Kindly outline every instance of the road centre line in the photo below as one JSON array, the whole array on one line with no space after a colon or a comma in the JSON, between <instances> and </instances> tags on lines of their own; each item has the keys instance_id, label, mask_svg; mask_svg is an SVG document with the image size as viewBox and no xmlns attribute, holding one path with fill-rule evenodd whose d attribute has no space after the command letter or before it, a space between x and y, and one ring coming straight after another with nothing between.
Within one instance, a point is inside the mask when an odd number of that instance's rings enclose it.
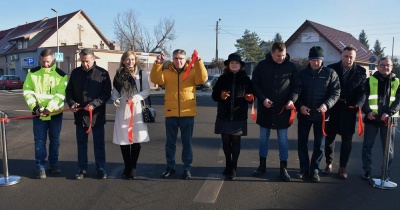
<instances>
[{"instance_id":1,"label":"road centre line","mask_svg":"<svg viewBox=\"0 0 400 210\"><path fill-rule=\"evenodd\" d=\"M215 203L221 188L224 182L224 178L222 175L216 174L209 174L193 201L195 202L208 203Z\"/></svg>"},{"instance_id":2,"label":"road centre line","mask_svg":"<svg viewBox=\"0 0 400 210\"><path fill-rule=\"evenodd\" d=\"M209 174L193 201L195 202L210 203L215 203L216 200L218 196L220 189L221 189L224 182L224 176L223 176L219 174ZM218 153L218 162L219 164L224 163L225 159L221 157L225 157L223 150L222 144L221 142L220 147Z\"/></svg>"}]
</instances>

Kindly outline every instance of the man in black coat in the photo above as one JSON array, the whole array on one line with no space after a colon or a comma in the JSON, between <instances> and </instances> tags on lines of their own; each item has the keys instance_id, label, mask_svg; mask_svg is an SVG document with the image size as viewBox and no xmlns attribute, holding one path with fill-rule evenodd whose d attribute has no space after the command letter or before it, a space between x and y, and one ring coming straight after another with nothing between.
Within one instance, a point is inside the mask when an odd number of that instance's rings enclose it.
<instances>
[{"instance_id":1,"label":"man in black coat","mask_svg":"<svg viewBox=\"0 0 400 210\"><path fill-rule=\"evenodd\" d=\"M88 139L88 131L92 130L93 134L93 139L95 159L98 178L104 179L108 178L105 169L105 147L104 126L106 122L106 103L111 96L111 82L108 71L100 67L95 64L95 56L93 51L89 49L82 49L80 53L81 66L72 71L69 82L66 89L66 101L71 108L74 109L74 114L76 129L76 135L78 147L78 161L79 171L74 178L78 179L82 179L87 175L88 161L87 155ZM90 111L92 111L92 120L89 115Z\"/></svg>"},{"instance_id":2,"label":"man in black coat","mask_svg":"<svg viewBox=\"0 0 400 210\"><path fill-rule=\"evenodd\" d=\"M286 52L286 47L284 43L275 42L272 46L271 53L266 54L266 58L258 63L253 72L252 81L255 93L258 100L257 113L257 119L256 123L260 126L259 155L260 159L260 166L253 172L253 176L257 176L266 172L266 159L268 152L268 141L272 129L276 129L278 138L279 146L280 170L280 176L283 181L290 181L290 177L286 170L288 157L288 141L287 136L288 128L292 124L288 121L291 115L291 111L294 107L293 101L296 101L292 94L297 71L295 64L290 61L290 57Z\"/></svg>"},{"instance_id":3,"label":"man in black coat","mask_svg":"<svg viewBox=\"0 0 400 210\"><path fill-rule=\"evenodd\" d=\"M335 141L335 137L337 134L341 135L342 141L340 151L340 166L338 173L339 178L343 179L347 179L348 176L346 171L346 167L352 148L352 138L355 131L356 117L358 111L362 106L365 100L365 96L364 87L366 79L366 69L354 63L356 56L356 49L350 45L344 48L341 54L341 61L327 66L329 68L333 69L338 74L341 88L340 97L337 103L330 109L330 118L326 126L327 134L325 148L326 167L322 173L327 176L333 169L333 161Z\"/></svg>"},{"instance_id":4,"label":"man in black coat","mask_svg":"<svg viewBox=\"0 0 400 210\"><path fill-rule=\"evenodd\" d=\"M323 156L325 139L324 128L324 122L329 118L329 114L328 110L332 108L339 98L340 94L340 84L338 76L336 72L329 68L323 67L323 61L324 57L322 48L318 46L313 46L309 52L309 65L304 69L299 72L296 83L295 93L299 94L296 103L297 110L299 110L298 115L298 152L300 163L300 172L296 177L304 180L310 176L313 182L320 182L319 171L319 166ZM314 136L314 144L311 162L309 158L308 147L309 134L312 126L313 126Z\"/></svg>"}]
</instances>

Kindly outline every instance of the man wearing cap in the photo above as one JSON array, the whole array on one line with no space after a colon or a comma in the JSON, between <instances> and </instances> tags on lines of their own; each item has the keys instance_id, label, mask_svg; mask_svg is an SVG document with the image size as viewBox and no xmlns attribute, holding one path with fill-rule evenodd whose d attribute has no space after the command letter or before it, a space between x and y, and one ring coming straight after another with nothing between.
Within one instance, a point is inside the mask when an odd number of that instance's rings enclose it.
<instances>
[{"instance_id":1,"label":"man wearing cap","mask_svg":"<svg viewBox=\"0 0 400 210\"><path fill-rule=\"evenodd\" d=\"M341 135L340 162L340 166L338 173L339 178L343 179L347 179L348 176L346 171L346 167L352 148L352 137L355 131L356 118L357 112L363 104L365 100L365 96L364 87L366 79L366 70L362 67L354 62L356 58L356 49L351 46L346 46L341 53L341 61L327 66L328 68L332 68L338 75L341 89L339 101L330 109L330 118L326 125L326 132L327 132L325 148L326 167L322 173L326 175L330 174L333 169L333 155L335 143L335 137L337 134Z\"/></svg>"},{"instance_id":2,"label":"man wearing cap","mask_svg":"<svg viewBox=\"0 0 400 210\"><path fill-rule=\"evenodd\" d=\"M339 98L340 94L340 84L338 76L336 72L329 68L323 67L323 61L324 57L322 48L318 46L314 46L309 51L309 62L308 66L300 71L296 81L296 85L294 93L298 94L298 99L296 102L296 107L298 111L298 152L300 163L300 171L296 178L306 180L309 176L313 182L320 182L319 171L319 166L323 156L325 139L324 132L324 121L329 118L329 109L332 108ZM311 127L313 127L314 137L314 144L312 156L310 162L308 151L308 147L309 135Z\"/></svg>"},{"instance_id":3,"label":"man wearing cap","mask_svg":"<svg viewBox=\"0 0 400 210\"><path fill-rule=\"evenodd\" d=\"M255 93L258 100L257 119L256 123L260 126L259 153L260 163L259 167L253 172L253 176L257 176L266 172L266 160L268 153L268 143L270 134L272 129L276 129L279 146L280 172L280 177L282 181L290 181L290 177L287 171L288 149L289 147L287 135L288 129L291 125L289 121L295 100L292 93L295 82L295 79L298 71L294 63L291 62L289 56L286 52L286 47L284 43L275 42L272 46L271 52L266 55L266 58L258 63L253 72L252 81Z\"/></svg>"}]
</instances>

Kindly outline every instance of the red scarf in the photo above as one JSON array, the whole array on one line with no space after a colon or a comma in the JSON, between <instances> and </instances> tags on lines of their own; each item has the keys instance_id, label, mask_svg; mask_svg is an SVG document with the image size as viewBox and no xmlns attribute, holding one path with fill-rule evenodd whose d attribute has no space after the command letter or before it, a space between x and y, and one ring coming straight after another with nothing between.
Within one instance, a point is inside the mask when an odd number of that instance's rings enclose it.
<instances>
[{"instance_id":1,"label":"red scarf","mask_svg":"<svg viewBox=\"0 0 400 210\"><path fill-rule=\"evenodd\" d=\"M128 128L128 134L129 142L132 143L133 143L134 139L133 138L133 127L134 111L134 105L132 99L127 99L127 101L126 101L129 105L130 110L131 114Z\"/></svg>"},{"instance_id":2,"label":"red scarf","mask_svg":"<svg viewBox=\"0 0 400 210\"><path fill-rule=\"evenodd\" d=\"M191 61L188 66L183 78L183 81L186 80L189 74L194 63L194 62L198 60L198 53L195 49L192 55L191 60Z\"/></svg>"}]
</instances>

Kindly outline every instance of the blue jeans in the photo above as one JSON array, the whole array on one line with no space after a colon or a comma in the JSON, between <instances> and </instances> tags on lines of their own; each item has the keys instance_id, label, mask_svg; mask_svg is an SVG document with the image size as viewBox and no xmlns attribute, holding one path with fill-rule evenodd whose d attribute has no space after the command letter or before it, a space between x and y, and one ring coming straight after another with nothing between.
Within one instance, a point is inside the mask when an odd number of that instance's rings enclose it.
<instances>
[{"instance_id":1,"label":"blue jeans","mask_svg":"<svg viewBox=\"0 0 400 210\"><path fill-rule=\"evenodd\" d=\"M373 124L365 123L364 135L364 139L362 147L362 159L363 169L366 170L371 171L372 157L372 151L378 131L380 134L380 138L382 145L382 149L384 152L386 144L386 140L387 126L382 124ZM390 167L392 160L394 157L394 145L395 131L396 127L391 127L391 133L389 147L389 151L388 172L389 172Z\"/></svg>"},{"instance_id":2,"label":"blue jeans","mask_svg":"<svg viewBox=\"0 0 400 210\"><path fill-rule=\"evenodd\" d=\"M92 127L93 141L96 168L97 170L106 168L105 167L105 134L104 125L100 126L98 126ZM88 166L88 158L87 154L88 146L88 134L86 133L87 127L83 127L82 125L77 125L76 128L77 147L78 151L78 165L80 170L87 170Z\"/></svg>"},{"instance_id":3,"label":"blue jeans","mask_svg":"<svg viewBox=\"0 0 400 210\"><path fill-rule=\"evenodd\" d=\"M279 155L280 161L287 161L288 157L288 142L287 133L288 129L287 128L285 129L276 129L277 133L279 146ZM271 130L272 129L265 128L260 126L260 130L259 149L259 156L262 157L267 157L268 153L268 143Z\"/></svg>"},{"instance_id":4,"label":"blue jeans","mask_svg":"<svg viewBox=\"0 0 400 210\"><path fill-rule=\"evenodd\" d=\"M305 119L298 119L298 154L300 162L300 172L319 173L319 166L321 161L323 157L325 145L325 137L322 132L322 121L312 121ZM314 144L312 156L310 161L308 151L308 147L309 135L311 128L313 125L314 139Z\"/></svg>"},{"instance_id":5,"label":"blue jeans","mask_svg":"<svg viewBox=\"0 0 400 210\"><path fill-rule=\"evenodd\" d=\"M167 163L168 167L175 168L175 161L176 145L178 133L178 128L180 129L183 149L182 150L182 156L181 156L183 164L183 168L189 170L193 159L192 146L192 139L194 124L194 117L166 117L165 122L167 139L166 143L165 148Z\"/></svg>"},{"instance_id":6,"label":"blue jeans","mask_svg":"<svg viewBox=\"0 0 400 210\"><path fill-rule=\"evenodd\" d=\"M33 118L33 128L35 149L35 153L36 165L37 169L46 169L46 163L47 153L46 146L47 136L49 136L49 154L48 158L50 166L54 166L58 165L58 161L60 140L60 135L62 124L62 116L60 116L47 121L42 121L37 117Z\"/></svg>"}]
</instances>

